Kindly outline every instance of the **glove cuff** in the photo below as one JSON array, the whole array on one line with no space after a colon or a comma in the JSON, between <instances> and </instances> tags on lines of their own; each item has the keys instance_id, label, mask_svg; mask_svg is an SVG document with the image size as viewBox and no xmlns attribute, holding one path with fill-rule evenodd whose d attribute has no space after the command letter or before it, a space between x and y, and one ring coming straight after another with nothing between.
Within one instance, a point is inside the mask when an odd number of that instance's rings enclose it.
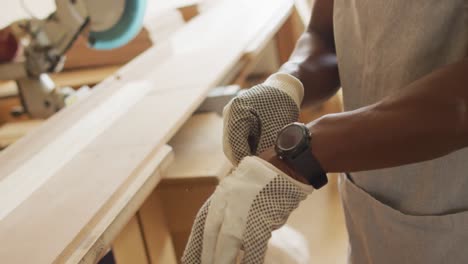
<instances>
[{"instance_id":1,"label":"glove cuff","mask_svg":"<svg viewBox=\"0 0 468 264\"><path fill-rule=\"evenodd\" d=\"M290 96L295 102L300 109L304 95L304 89L303 85L300 80L293 76L289 74L285 73L275 73L268 78L262 85L274 87L284 92Z\"/></svg>"},{"instance_id":2,"label":"glove cuff","mask_svg":"<svg viewBox=\"0 0 468 264\"><path fill-rule=\"evenodd\" d=\"M315 190L312 185L305 184L294 179L270 163L258 157L250 157L248 158L254 159L261 163L266 167L280 175L285 178L305 193L309 195L310 194Z\"/></svg>"}]
</instances>

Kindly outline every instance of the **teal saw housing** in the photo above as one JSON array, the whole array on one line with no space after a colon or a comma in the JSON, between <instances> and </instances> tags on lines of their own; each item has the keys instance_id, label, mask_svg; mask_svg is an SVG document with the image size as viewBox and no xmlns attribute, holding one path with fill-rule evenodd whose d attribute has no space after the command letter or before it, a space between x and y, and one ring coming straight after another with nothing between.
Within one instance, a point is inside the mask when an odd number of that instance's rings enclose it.
<instances>
[{"instance_id":1,"label":"teal saw housing","mask_svg":"<svg viewBox=\"0 0 468 264\"><path fill-rule=\"evenodd\" d=\"M90 32L88 42L91 47L98 50L108 50L120 47L128 43L140 32L142 26L146 8L147 0L126 0L124 11L118 23L108 30L97 32Z\"/></svg>"}]
</instances>

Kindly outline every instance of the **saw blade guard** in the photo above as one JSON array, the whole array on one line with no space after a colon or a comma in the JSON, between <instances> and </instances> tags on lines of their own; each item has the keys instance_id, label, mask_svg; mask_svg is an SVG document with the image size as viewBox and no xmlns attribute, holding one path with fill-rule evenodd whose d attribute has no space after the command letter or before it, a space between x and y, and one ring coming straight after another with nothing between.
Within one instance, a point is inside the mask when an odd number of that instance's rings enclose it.
<instances>
[{"instance_id":1,"label":"saw blade guard","mask_svg":"<svg viewBox=\"0 0 468 264\"><path fill-rule=\"evenodd\" d=\"M90 47L99 50L108 50L120 47L131 41L141 30L147 3L147 0L125 0L125 7L122 15L118 22L112 27L104 31L91 31L89 34L88 43Z\"/></svg>"}]
</instances>

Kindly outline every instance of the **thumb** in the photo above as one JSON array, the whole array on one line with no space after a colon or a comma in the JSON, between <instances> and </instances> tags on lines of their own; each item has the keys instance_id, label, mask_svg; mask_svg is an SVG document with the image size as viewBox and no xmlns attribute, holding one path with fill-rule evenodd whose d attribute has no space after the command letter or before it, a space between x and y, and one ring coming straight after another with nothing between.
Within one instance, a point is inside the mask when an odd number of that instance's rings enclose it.
<instances>
[{"instance_id":1,"label":"thumb","mask_svg":"<svg viewBox=\"0 0 468 264\"><path fill-rule=\"evenodd\" d=\"M232 104L232 100L225 108L223 112L223 149L225 154L232 164L236 165L245 157L253 155L256 153L261 133L261 129L259 119L254 110L242 105L236 103Z\"/></svg>"}]
</instances>

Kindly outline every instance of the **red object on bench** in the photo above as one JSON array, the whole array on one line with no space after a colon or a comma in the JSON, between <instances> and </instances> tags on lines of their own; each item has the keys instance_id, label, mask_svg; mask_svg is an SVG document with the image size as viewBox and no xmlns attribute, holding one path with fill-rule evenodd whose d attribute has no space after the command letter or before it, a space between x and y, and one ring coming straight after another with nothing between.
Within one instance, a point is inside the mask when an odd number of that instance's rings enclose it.
<instances>
[{"instance_id":1,"label":"red object on bench","mask_svg":"<svg viewBox=\"0 0 468 264\"><path fill-rule=\"evenodd\" d=\"M0 32L0 63L5 62L12 61L16 56L18 52L19 48L19 44L15 37L9 28L7 27L8 28L1 29Z\"/></svg>"}]
</instances>

